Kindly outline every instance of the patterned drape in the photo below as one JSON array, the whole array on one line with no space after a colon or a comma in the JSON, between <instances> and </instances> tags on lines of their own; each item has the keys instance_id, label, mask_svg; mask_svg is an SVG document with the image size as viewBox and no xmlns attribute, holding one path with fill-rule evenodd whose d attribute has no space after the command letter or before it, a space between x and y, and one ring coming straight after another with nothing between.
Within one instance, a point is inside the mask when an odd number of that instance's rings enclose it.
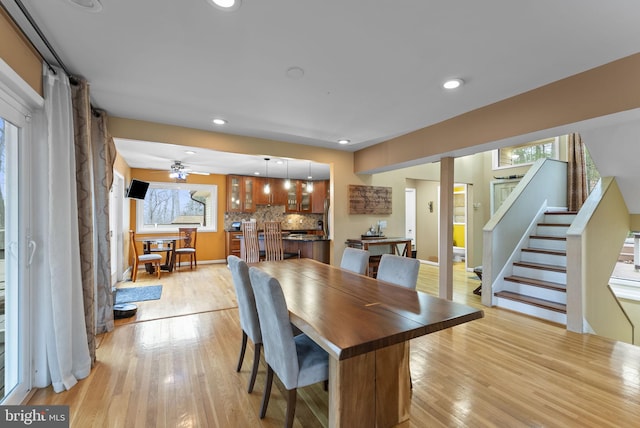
<instances>
[{"instance_id":1,"label":"patterned drape","mask_svg":"<svg viewBox=\"0 0 640 428\"><path fill-rule=\"evenodd\" d=\"M71 86L72 93L76 177L78 215L78 226L80 250L80 262L85 318L87 337L92 367L95 361L95 325L94 292L95 288L93 264L93 215L92 192L90 131L91 115L91 109L89 95L89 89L86 81L82 80Z\"/></svg>"},{"instance_id":2,"label":"patterned drape","mask_svg":"<svg viewBox=\"0 0 640 428\"><path fill-rule=\"evenodd\" d=\"M95 221L96 237L95 250L97 259L95 265L97 286L95 299L96 309L96 324L95 334L101 334L113 330L114 326L113 309L113 296L111 284L111 262L109 208L109 194L113 181L113 167L116 155L115 143L107 131L107 116L105 112L94 110L92 118L92 136L91 140L94 178L93 182L94 186Z\"/></svg>"},{"instance_id":3,"label":"patterned drape","mask_svg":"<svg viewBox=\"0 0 640 428\"><path fill-rule=\"evenodd\" d=\"M104 112L93 112L90 104L89 87L86 81L80 79L72 88L74 119L74 133L78 213L78 221L80 248L80 263L82 276L84 307L88 342L92 364L95 363L95 336L113 329L113 318L110 267L109 211L109 191L113 178L113 163L115 159L115 147L113 141L106 132L106 121Z\"/></svg>"},{"instance_id":4,"label":"patterned drape","mask_svg":"<svg viewBox=\"0 0 640 428\"><path fill-rule=\"evenodd\" d=\"M588 192L586 174L586 161L584 145L579 134L573 133L568 135L568 144L567 193L567 203L569 211L578 211L581 207L588 196Z\"/></svg>"}]
</instances>

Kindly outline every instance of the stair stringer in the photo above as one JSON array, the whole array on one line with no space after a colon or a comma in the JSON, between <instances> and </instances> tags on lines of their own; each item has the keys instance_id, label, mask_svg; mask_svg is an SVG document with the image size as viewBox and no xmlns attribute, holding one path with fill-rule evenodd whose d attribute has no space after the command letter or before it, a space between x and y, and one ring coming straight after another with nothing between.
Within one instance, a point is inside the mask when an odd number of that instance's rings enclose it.
<instances>
[{"instance_id":1,"label":"stair stringer","mask_svg":"<svg viewBox=\"0 0 640 428\"><path fill-rule=\"evenodd\" d=\"M500 306L498 303L498 298L493 294L504 289L504 278L513 274L513 263L516 261L520 261L520 256L522 248L526 248L529 242L529 236L532 235L541 219L544 218L545 212L548 210L547 201L545 200L534 217L515 247L513 251L498 274L491 288L492 289L491 293L492 305ZM483 294L485 291L483 288Z\"/></svg>"}]
</instances>

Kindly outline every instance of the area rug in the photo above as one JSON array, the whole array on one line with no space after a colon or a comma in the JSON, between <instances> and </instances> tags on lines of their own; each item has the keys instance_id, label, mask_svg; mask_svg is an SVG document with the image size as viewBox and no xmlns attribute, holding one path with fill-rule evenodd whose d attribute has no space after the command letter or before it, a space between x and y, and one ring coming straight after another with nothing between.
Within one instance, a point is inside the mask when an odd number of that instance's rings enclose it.
<instances>
[{"instance_id":1,"label":"area rug","mask_svg":"<svg viewBox=\"0 0 640 428\"><path fill-rule=\"evenodd\" d=\"M116 290L115 303L116 304L154 300L160 299L162 291L162 285L155 285L153 286L136 287L126 288L119 288Z\"/></svg>"}]
</instances>

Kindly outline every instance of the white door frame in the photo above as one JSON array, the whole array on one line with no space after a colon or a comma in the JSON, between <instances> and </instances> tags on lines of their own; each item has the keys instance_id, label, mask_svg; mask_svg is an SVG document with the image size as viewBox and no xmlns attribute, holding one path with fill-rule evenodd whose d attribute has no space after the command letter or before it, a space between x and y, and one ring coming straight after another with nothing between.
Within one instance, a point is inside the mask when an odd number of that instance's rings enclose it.
<instances>
[{"instance_id":1,"label":"white door frame","mask_svg":"<svg viewBox=\"0 0 640 428\"><path fill-rule=\"evenodd\" d=\"M38 247L31 237L31 227L32 215L38 215L36 210L31 209L31 148L33 141L31 119L35 112L43 107L43 99L18 75L0 58L0 116L18 128L16 147L6 147L8 156L5 160L11 162L11 167L17 170L11 178L12 183L7 183L5 199L11 201L10 211L5 211L5 222L9 221L11 230L6 232L5 245L5 267L8 280L5 284L5 340L9 341L5 349L5 396L0 398L2 405L17 405L23 401L32 387L33 363L31 353L33 343L32 316L37 309L31 297L32 281L30 265Z\"/></svg>"},{"instance_id":2,"label":"white door frame","mask_svg":"<svg viewBox=\"0 0 640 428\"><path fill-rule=\"evenodd\" d=\"M123 281L123 273L124 227L124 218L123 214L124 210L124 177L114 169L113 174L113 183L110 192L109 204L111 248L111 285L113 286L119 281Z\"/></svg>"},{"instance_id":3,"label":"white door frame","mask_svg":"<svg viewBox=\"0 0 640 428\"><path fill-rule=\"evenodd\" d=\"M412 250L417 249L416 236L416 188L405 188L405 238L411 238Z\"/></svg>"}]
</instances>

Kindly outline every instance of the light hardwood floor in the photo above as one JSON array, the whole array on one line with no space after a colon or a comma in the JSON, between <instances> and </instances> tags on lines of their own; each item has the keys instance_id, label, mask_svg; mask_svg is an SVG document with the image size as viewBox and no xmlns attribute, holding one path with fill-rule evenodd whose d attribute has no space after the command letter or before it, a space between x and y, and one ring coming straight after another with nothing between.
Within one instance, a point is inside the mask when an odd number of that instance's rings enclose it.
<instances>
[{"instance_id":1,"label":"light hardwood floor","mask_svg":"<svg viewBox=\"0 0 640 428\"><path fill-rule=\"evenodd\" d=\"M480 298L471 292L479 283L474 275L457 265L454 274L454 301L484 308L485 318L411 341L411 368L413 384L410 427L621 427L638 426L640 419L640 348L590 335L570 333L560 326L496 308L481 307ZM140 302L137 317L117 321L115 331L99 337L98 362L90 375L69 391L57 394L50 388L38 390L28 404L69 404L72 427L281 427L284 420L285 401L279 389L273 388L266 419L260 420L258 415L266 370L262 365L252 395L246 392L253 350L249 347L242 372L234 372L241 338L234 292L230 274L225 265L201 265L195 270L183 269L158 279L142 272L135 284L128 282L120 286L164 285L161 300ZM295 427L318 427L327 425L327 393L320 384L299 390ZM422 264L418 289L437 294L437 268Z\"/></svg>"}]
</instances>

